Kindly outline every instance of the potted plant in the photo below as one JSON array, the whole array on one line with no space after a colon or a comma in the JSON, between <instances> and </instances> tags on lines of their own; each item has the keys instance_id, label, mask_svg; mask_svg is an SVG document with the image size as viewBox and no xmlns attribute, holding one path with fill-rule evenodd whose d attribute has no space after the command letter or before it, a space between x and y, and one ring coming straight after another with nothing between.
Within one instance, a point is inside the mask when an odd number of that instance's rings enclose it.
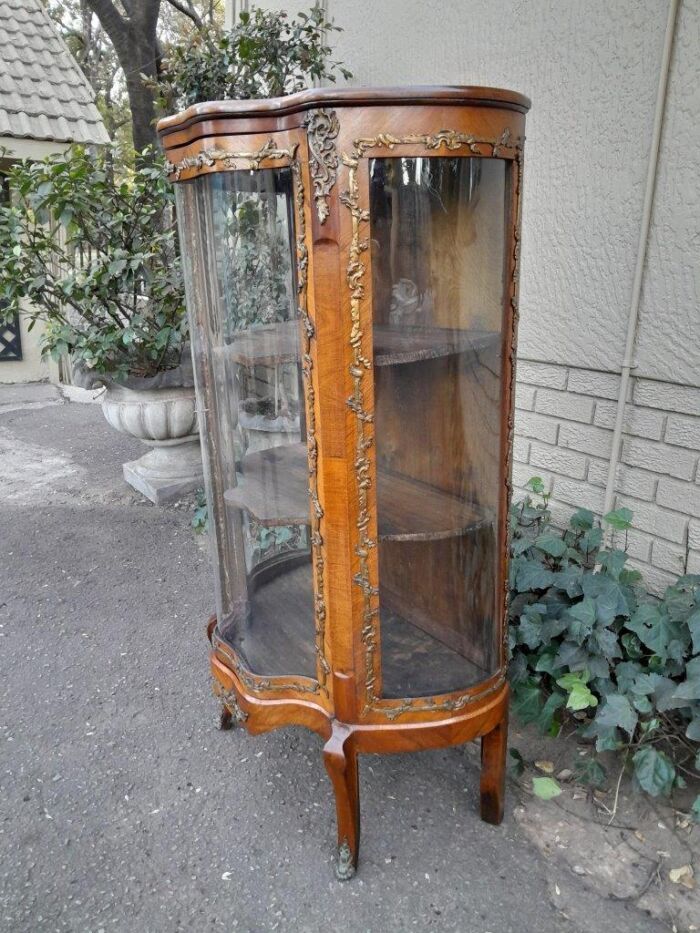
<instances>
[{"instance_id":1,"label":"potted plant","mask_svg":"<svg viewBox=\"0 0 700 933\"><path fill-rule=\"evenodd\" d=\"M74 146L63 155L38 162L17 162L8 173L14 203L0 209L0 320L21 310L33 325L42 322L44 351L56 359L71 358L74 382L85 387L105 385L102 408L110 425L155 447L148 455L123 466L126 480L157 503L200 484L202 472L196 432L196 408L187 337L183 287L177 248L173 193L159 157L147 152L139 154L134 167L117 176L112 166L124 164L118 153L104 150L98 155ZM346 78L351 74L331 58L325 35L335 28L319 6L290 20L284 11L243 11L233 30L200 29L188 44L165 48L158 80L151 84L162 113L205 100L281 96L304 88L314 80L335 81L336 70ZM255 205L243 200L231 220L253 251L259 238L252 218ZM255 282L258 295L262 289L279 301L285 285L278 281ZM268 432L278 421L256 411L250 414ZM241 292L247 292L253 276L248 267L240 267Z\"/></svg>"},{"instance_id":2,"label":"potted plant","mask_svg":"<svg viewBox=\"0 0 700 933\"><path fill-rule=\"evenodd\" d=\"M5 317L21 311L29 320L29 328L42 323L44 351L56 359L71 359L74 383L87 388L104 385L103 412L111 425L155 448L138 460L124 465L124 478L156 503L201 483L201 460L198 446L194 390L188 353L183 354L186 340L186 321L174 219L173 196L158 159L142 159L119 179L113 174L114 155L106 150L97 155L74 146L63 155L35 162L16 162L8 171L12 202L0 209L0 306Z\"/></svg>"}]
</instances>

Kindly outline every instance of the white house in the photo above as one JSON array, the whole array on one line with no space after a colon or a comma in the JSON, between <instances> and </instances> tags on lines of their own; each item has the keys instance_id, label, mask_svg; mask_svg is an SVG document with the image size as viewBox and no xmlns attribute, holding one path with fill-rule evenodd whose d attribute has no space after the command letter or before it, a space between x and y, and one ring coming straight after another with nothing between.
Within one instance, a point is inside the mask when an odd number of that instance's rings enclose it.
<instances>
[{"instance_id":1,"label":"white house","mask_svg":"<svg viewBox=\"0 0 700 933\"><path fill-rule=\"evenodd\" d=\"M2 168L18 158L39 159L65 150L71 143L102 144L110 140L94 101L93 91L54 27L40 0L3 0L0 4L0 172L0 197L8 197L7 183L3 183ZM39 327L29 333L20 314L20 320L9 327L0 328L0 383L35 381L57 378L56 368L40 357Z\"/></svg>"}]
</instances>

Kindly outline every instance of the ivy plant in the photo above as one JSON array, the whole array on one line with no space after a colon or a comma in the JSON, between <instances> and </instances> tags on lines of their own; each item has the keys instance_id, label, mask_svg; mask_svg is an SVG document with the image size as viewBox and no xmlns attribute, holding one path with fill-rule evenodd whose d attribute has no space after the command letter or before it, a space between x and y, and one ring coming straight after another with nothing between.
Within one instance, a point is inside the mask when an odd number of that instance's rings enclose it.
<instances>
[{"instance_id":1,"label":"ivy plant","mask_svg":"<svg viewBox=\"0 0 700 933\"><path fill-rule=\"evenodd\" d=\"M301 12L291 19L285 11L269 11L258 8L240 13L238 21L231 31L220 31L214 28L196 31L189 43L165 49L158 78L150 83L156 93L160 109L167 114L205 100L250 99L284 96L307 87L314 81L335 82L338 74L347 79L353 76L341 63L330 59L332 50L325 40L330 31L341 31L327 17L320 5L314 5L307 13Z\"/></svg>"},{"instance_id":2,"label":"ivy plant","mask_svg":"<svg viewBox=\"0 0 700 933\"><path fill-rule=\"evenodd\" d=\"M172 188L165 178L160 160L143 162L120 179L114 175L109 151L97 154L76 146L62 154L39 161L18 161L7 170L12 200L0 208L0 320L22 310L31 328L38 322L44 323L43 350L56 359L67 353L90 369L122 379L128 375L148 377L178 365L186 332L183 286L177 250Z\"/></svg>"},{"instance_id":3,"label":"ivy plant","mask_svg":"<svg viewBox=\"0 0 700 933\"><path fill-rule=\"evenodd\" d=\"M535 723L542 731L557 734L565 718L574 722L582 738L591 742L597 753L619 749L631 766L636 783L651 796L669 795L675 787L684 786L687 777L699 778L700 763L700 575L682 575L657 601L644 593L640 572L627 566L626 536L634 516L624 507L605 515L601 524L588 509L577 509L563 531L553 526L543 481L535 476L528 484L529 495L511 507L510 620L511 679L515 714L525 723ZM595 753L578 777L598 785L606 774ZM604 525L615 535L612 547L604 544ZM700 818L700 796L692 809Z\"/></svg>"}]
</instances>

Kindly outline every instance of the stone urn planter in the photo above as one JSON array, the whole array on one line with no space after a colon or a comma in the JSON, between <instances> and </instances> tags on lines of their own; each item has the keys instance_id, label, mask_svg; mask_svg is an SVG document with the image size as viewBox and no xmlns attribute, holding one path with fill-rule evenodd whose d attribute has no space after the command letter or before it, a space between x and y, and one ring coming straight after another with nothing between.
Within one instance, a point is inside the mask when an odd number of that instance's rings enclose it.
<instances>
[{"instance_id":1,"label":"stone urn planter","mask_svg":"<svg viewBox=\"0 0 700 933\"><path fill-rule=\"evenodd\" d=\"M123 464L123 473L125 481L157 505L173 500L203 484L203 475L195 395L188 353L180 366L151 378L128 377L124 382L118 383L108 377L78 367L74 369L74 382L87 389L101 384L106 388L101 401L103 413L108 423L118 431L140 440L151 449L141 457Z\"/></svg>"},{"instance_id":2,"label":"stone urn planter","mask_svg":"<svg viewBox=\"0 0 700 933\"><path fill-rule=\"evenodd\" d=\"M123 464L123 476L128 483L156 504L161 504L202 485L202 468L194 389L185 387L138 390L116 385L107 388L102 401L102 408L105 418L112 427L141 441L152 448L140 458Z\"/></svg>"}]
</instances>

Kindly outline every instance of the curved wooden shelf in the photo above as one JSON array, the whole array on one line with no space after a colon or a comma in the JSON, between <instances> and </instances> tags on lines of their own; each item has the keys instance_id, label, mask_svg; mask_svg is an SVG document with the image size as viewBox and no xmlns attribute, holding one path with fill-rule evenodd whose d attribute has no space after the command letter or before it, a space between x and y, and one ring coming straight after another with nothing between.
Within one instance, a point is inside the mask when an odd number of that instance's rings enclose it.
<instances>
[{"instance_id":1,"label":"curved wooden shelf","mask_svg":"<svg viewBox=\"0 0 700 933\"><path fill-rule=\"evenodd\" d=\"M476 354L485 349L497 346L501 338L500 333L495 331L469 330L407 326L375 325L373 329L374 353L374 365L378 367L405 364L459 354L468 353ZM234 337L226 347L215 352L225 354L228 359L245 366L263 365L279 365L300 360L299 321L293 320L276 324L265 325L242 332Z\"/></svg>"},{"instance_id":2,"label":"curved wooden shelf","mask_svg":"<svg viewBox=\"0 0 700 933\"><path fill-rule=\"evenodd\" d=\"M264 527L310 523L310 507L307 450L303 442L270 448L248 455L241 460L242 475L237 486L224 492L226 504L247 511ZM492 522L471 505L434 487L407 478L398 474L380 471L378 477L378 532L380 540L407 541L436 540L458 536L488 525Z\"/></svg>"},{"instance_id":3,"label":"curved wooden shelf","mask_svg":"<svg viewBox=\"0 0 700 933\"><path fill-rule=\"evenodd\" d=\"M225 355L228 360L250 367L257 365L275 365L296 362L300 359L299 320L292 320L279 323L264 325L236 333L225 347L216 349L215 353Z\"/></svg>"},{"instance_id":4,"label":"curved wooden shelf","mask_svg":"<svg viewBox=\"0 0 700 933\"><path fill-rule=\"evenodd\" d=\"M312 609L313 592L311 559L291 552L272 560L270 568L261 565L262 573L249 591L249 600L213 629L211 640L214 647L230 659L238 659L241 667L255 678L281 677L290 680L304 678L310 682L314 678L316 661ZM476 685L487 681L494 674L470 658L470 645L445 637L441 627L414 623L400 614L392 603L391 594L385 593L382 598L386 605L381 612L381 660L385 699L425 698L453 692L463 692ZM284 621L280 617L280 606L284 606Z\"/></svg>"},{"instance_id":5,"label":"curved wooden shelf","mask_svg":"<svg viewBox=\"0 0 700 933\"><path fill-rule=\"evenodd\" d=\"M374 366L379 367L411 363L464 353L475 353L498 344L501 338L500 333L490 331L462 330L442 328L402 327L375 325L373 329L374 351Z\"/></svg>"}]
</instances>

